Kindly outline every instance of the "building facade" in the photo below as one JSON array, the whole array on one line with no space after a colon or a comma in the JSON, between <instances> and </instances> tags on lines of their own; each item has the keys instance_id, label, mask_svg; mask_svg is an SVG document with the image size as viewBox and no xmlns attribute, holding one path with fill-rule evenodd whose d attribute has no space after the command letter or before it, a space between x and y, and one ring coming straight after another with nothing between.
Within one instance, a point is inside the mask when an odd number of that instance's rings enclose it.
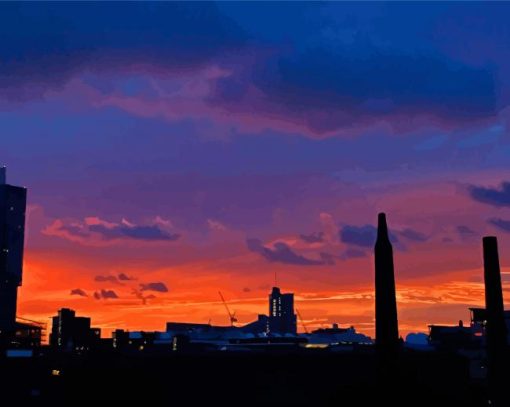
<instances>
[{"instance_id":1,"label":"building facade","mask_svg":"<svg viewBox=\"0 0 510 407\"><path fill-rule=\"evenodd\" d=\"M77 317L73 309L63 308L59 310L57 315L52 318L52 330L50 336L50 346L68 351L83 350L87 350L99 344L100 340L100 329L96 328L91 328L91 319L87 317Z\"/></svg>"},{"instance_id":2,"label":"building facade","mask_svg":"<svg viewBox=\"0 0 510 407\"><path fill-rule=\"evenodd\" d=\"M294 311L294 294L290 293L282 294L279 287L273 287L271 292L269 295L269 313L268 330L270 334L277 334L282 335L286 334L297 335L297 317Z\"/></svg>"},{"instance_id":3,"label":"building facade","mask_svg":"<svg viewBox=\"0 0 510 407\"><path fill-rule=\"evenodd\" d=\"M16 325L16 315L17 291L22 282L24 242L26 203L27 192L25 188L9 185L6 181L6 167L0 167L0 331L5 334L14 332Z\"/></svg>"}]
</instances>

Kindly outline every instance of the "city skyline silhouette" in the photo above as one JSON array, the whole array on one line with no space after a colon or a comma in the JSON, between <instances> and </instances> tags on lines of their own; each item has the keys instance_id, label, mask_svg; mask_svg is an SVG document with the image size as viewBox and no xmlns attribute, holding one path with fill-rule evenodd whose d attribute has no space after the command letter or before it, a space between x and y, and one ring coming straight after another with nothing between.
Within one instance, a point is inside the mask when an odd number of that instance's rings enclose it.
<instances>
[{"instance_id":1,"label":"city skyline silhouette","mask_svg":"<svg viewBox=\"0 0 510 407\"><path fill-rule=\"evenodd\" d=\"M510 319L510 55L508 51L510 2L172 2L7 2L0 5L0 87L0 366L0 374L12 373L1 385L27 399L71 404L82 380L90 392L81 401L94 401L102 388L111 403L134 399L170 402L172 389L183 400L190 396L201 406L215 399L245 405L338 405L378 395L381 403L404 403L408 396L425 406L443 398L451 405L507 405Z\"/></svg>"}]
</instances>

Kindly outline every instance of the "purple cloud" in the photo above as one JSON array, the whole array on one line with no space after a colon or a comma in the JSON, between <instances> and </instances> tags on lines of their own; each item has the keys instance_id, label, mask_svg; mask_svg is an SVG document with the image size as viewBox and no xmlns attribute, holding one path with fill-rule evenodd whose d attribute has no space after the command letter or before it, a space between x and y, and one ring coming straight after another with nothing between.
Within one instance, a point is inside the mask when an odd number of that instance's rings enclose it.
<instances>
[{"instance_id":1,"label":"purple cloud","mask_svg":"<svg viewBox=\"0 0 510 407\"><path fill-rule=\"evenodd\" d=\"M58 88L75 76L85 72L125 70L134 65L157 66L167 71L178 72L202 67L230 50L238 49L244 44L246 36L234 22L219 13L217 5L208 2L197 6L181 3L161 3L152 5L141 3L128 3L123 6L105 3L68 5L34 4L32 8L22 4L3 4L0 16L0 36L9 35L11 45L0 45L2 57L0 75L0 95L12 99L23 99L39 97L48 89Z\"/></svg>"},{"instance_id":2,"label":"purple cloud","mask_svg":"<svg viewBox=\"0 0 510 407\"><path fill-rule=\"evenodd\" d=\"M371 247L375 244L377 233L377 228L372 225L357 226L353 225L346 225L342 227L339 233L340 240L345 243L366 248ZM405 249L400 243L398 238L396 234L390 231L389 236L392 243L396 244L399 249Z\"/></svg>"},{"instance_id":3,"label":"purple cloud","mask_svg":"<svg viewBox=\"0 0 510 407\"><path fill-rule=\"evenodd\" d=\"M88 296L86 292L83 290L79 288L76 288L71 290L70 295L76 295L84 297L86 297Z\"/></svg>"},{"instance_id":4,"label":"purple cloud","mask_svg":"<svg viewBox=\"0 0 510 407\"><path fill-rule=\"evenodd\" d=\"M324 241L324 232L317 232L308 235L306 234L302 234L300 235L300 239L308 243L319 243Z\"/></svg>"},{"instance_id":5,"label":"purple cloud","mask_svg":"<svg viewBox=\"0 0 510 407\"><path fill-rule=\"evenodd\" d=\"M460 225L455 228L455 229L459 235L462 239L466 239L475 238L478 234L472 229L468 226L464 225Z\"/></svg>"},{"instance_id":6,"label":"purple cloud","mask_svg":"<svg viewBox=\"0 0 510 407\"><path fill-rule=\"evenodd\" d=\"M114 283L118 283L117 277L109 275L105 276L101 275L98 275L94 277L94 281L99 282L105 282Z\"/></svg>"},{"instance_id":7,"label":"purple cloud","mask_svg":"<svg viewBox=\"0 0 510 407\"><path fill-rule=\"evenodd\" d=\"M465 225L460 225L456 227L456 229L457 233L462 237L470 237L475 235L476 233L474 230L469 227Z\"/></svg>"},{"instance_id":8,"label":"purple cloud","mask_svg":"<svg viewBox=\"0 0 510 407\"><path fill-rule=\"evenodd\" d=\"M119 273L118 276L118 280L121 281L128 281L135 280L135 278L129 276L124 273Z\"/></svg>"},{"instance_id":9,"label":"purple cloud","mask_svg":"<svg viewBox=\"0 0 510 407\"><path fill-rule=\"evenodd\" d=\"M108 290L102 289L98 292L99 291L94 292L94 298L98 300L101 299L117 299L119 298L115 291L111 290Z\"/></svg>"},{"instance_id":10,"label":"purple cloud","mask_svg":"<svg viewBox=\"0 0 510 407\"><path fill-rule=\"evenodd\" d=\"M280 242L275 243L273 249L264 246L261 240L251 238L246 241L247 246L250 251L260 254L263 257L270 262L277 262L281 263L306 266L307 265L322 265L329 264L330 259L326 260L325 259L317 260L310 259L295 253L286 243Z\"/></svg>"},{"instance_id":11,"label":"purple cloud","mask_svg":"<svg viewBox=\"0 0 510 407\"><path fill-rule=\"evenodd\" d=\"M488 223L494 226L503 231L508 232L510 233L510 220L506 220L499 218L493 218L488 220Z\"/></svg>"},{"instance_id":12,"label":"purple cloud","mask_svg":"<svg viewBox=\"0 0 510 407\"><path fill-rule=\"evenodd\" d=\"M424 234L420 232L410 228L406 228L406 229L399 231L400 236L402 236L407 239L412 241L419 242L424 242L428 240L428 237Z\"/></svg>"},{"instance_id":13,"label":"purple cloud","mask_svg":"<svg viewBox=\"0 0 510 407\"><path fill-rule=\"evenodd\" d=\"M47 227L43 232L48 235L60 236L69 240L92 244L98 244L98 239L105 241L113 241L123 239L135 240L152 242L161 241L174 241L179 239L181 235L168 231L168 225L162 223L159 217L154 223L137 225L124 219L119 223L105 221L96 217L88 217L82 222L77 222L67 223L62 220L57 220Z\"/></svg>"},{"instance_id":14,"label":"purple cloud","mask_svg":"<svg viewBox=\"0 0 510 407\"><path fill-rule=\"evenodd\" d=\"M169 291L167 287L164 283L160 282L151 282L149 283L144 283L140 284L140 291L149 291L162 292L164 293Z\"/></svg>"},{"instance_id":15,"label":"purple cloud","mask_svg":"<svg viewBox=\"0 0 510 407\"><path fill-rule=\"evenodd\" d=\"M470 186L469 189L470 196L476 201L498 207L510 206L510 182L502 182L499 188L484 187L476 186Z\"/></svg>"},{"instance_id":16,"label":"purple cloud","mask_svg":"<svg viewBox=\"0 0 510 407\"><path fill-rule=\"evenodd\" d=\"M374 226L370 225L358 226L348 225L344 225L339 233L341 241L345 243L363 247L372 247L375 243L376 238L377 234L377 230Z\"/></svg>"},{"instance_id":17,"label":"purple cloud","mask_svg":"<svg viewBox=\"0 0 510 407\"><path fill-rule=\"evenodd\" d=\"M180 234L174 234L166 232L156 225L140 226L123 224L110 227L102 224L96 224L88 226L91 232L97 233L107 240L114 239L128 238L129 239L149 241L174 241L180 238Z\"/></svg>"},{"instance_id":18,"label":"purple cloud","mask_svg":"<svg viewBox=\"0 0 510 407\"><path fill-rule=\"evenodd\" d=\"M367 256L367 255L366 251L355 248L349 248L343 252L340 257L342 260L346 260L356 258L362 258Z\"/></svg>"}]
</instances>

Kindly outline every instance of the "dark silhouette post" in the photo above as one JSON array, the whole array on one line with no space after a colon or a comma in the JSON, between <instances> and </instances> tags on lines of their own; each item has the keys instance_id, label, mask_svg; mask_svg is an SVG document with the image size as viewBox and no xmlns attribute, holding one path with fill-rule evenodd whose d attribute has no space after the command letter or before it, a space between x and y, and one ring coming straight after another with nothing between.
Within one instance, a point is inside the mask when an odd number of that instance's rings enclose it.
<instances>
[{"instance_id":1,"label":"dark silhouette post","mask_svg":"<svg viewBox=\"0 0 510 407\"><path fill-rule=\"evenodd\" d=\"M375 312L376 316L376 346L379 352L392 352L398 348L399 341L396 298L393 256L393 252L391 243L389 239L385 213L379 213L378 218L378 223L377 238L375 246L375 298L376 308Z\"/></svg>"},{"instance_id":2,"label":"dark silhouette post","mask_svg":"<svg viewBox=\"0 0 510 407\"><path fill-rule=\"evenodd\" d=\"M395 387L399 381L398 372L399 341L395 285L393 255L392 247L389 237L385 213L379 213L378 220L377 238L374 249L375 255L375 306L376 328L376 364L377 392L380 403L392 404L398 395L398 391Z\"/></svg>"},{"instance_id":3,"label":"dark silhouette post","mask_svg":"<svg viewBox=\"0 0 510 407\"><path fill-rule=\"evenodd\" d=\"M489 390L492 403L496 405L507 405L504 400L505 396L504 380L505 374L505 365L507 354L507 330L504 315L504 308L502 287L499 260L497 238L493 236L485 236L483 240L484 275L485 289L486 317L486 328L488 367Z\"/></svg>"}]
</instances>

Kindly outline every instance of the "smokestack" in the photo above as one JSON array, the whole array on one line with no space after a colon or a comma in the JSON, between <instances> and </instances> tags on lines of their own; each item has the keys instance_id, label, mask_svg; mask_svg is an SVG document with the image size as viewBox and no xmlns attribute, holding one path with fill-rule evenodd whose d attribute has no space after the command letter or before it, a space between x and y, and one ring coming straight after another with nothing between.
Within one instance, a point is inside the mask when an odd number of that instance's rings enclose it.
<instances>
[{"instance_id":1,"label":"smokestack","mask_svg":"<svg viewBox=\"0 0 510 407\"><path fill-rule=\"evenodd\" d=\"M507 344L507 337L506 326L504 316L504 308L502 287L499 260L497 238L493 236L486 236L483 240L484 275L485 287L485 296L487 325L486 326L488 346L494 346L497 348L505 348Z\"/></svg>"},{"instance_id":2,"label":"smokestack","mask_svg":"<svg viewBox=\"0 0 510 407\"><path fill-rule=\"evenodd\" d=\"M381 349L397 349L399 341L396 299L393 256L392 246L389 239L385 213L378 213L378 225L377 238L375 246L375 298L376 308L375 312L376 316L376 346Z\"/></svg>"},{"instance_id":3,"label":"smokestack","mask_svg":"<svg viewBox=\"0 0 510 407\"><path fill-rule=\"evenodd\" d=\"M484 271L486 315L486 328L489 386L492 399L495 405L503 405L502 400L504 393L505 361L507 349L507 330L504 315L504 308L502 287L499 260L497 238L493 236L483 237L483 249Z\"/></svg>"},{"instance_id":4,"label":"smokestack","mask_svg":"<svg viewBox=\"0 0 510 407\"><path fill-rule=\"evenodd\" d=\"M6 168L5 166L1 166L0 169L0 185L2 185L6 184Z\"/></svg>"}]
</instances>

